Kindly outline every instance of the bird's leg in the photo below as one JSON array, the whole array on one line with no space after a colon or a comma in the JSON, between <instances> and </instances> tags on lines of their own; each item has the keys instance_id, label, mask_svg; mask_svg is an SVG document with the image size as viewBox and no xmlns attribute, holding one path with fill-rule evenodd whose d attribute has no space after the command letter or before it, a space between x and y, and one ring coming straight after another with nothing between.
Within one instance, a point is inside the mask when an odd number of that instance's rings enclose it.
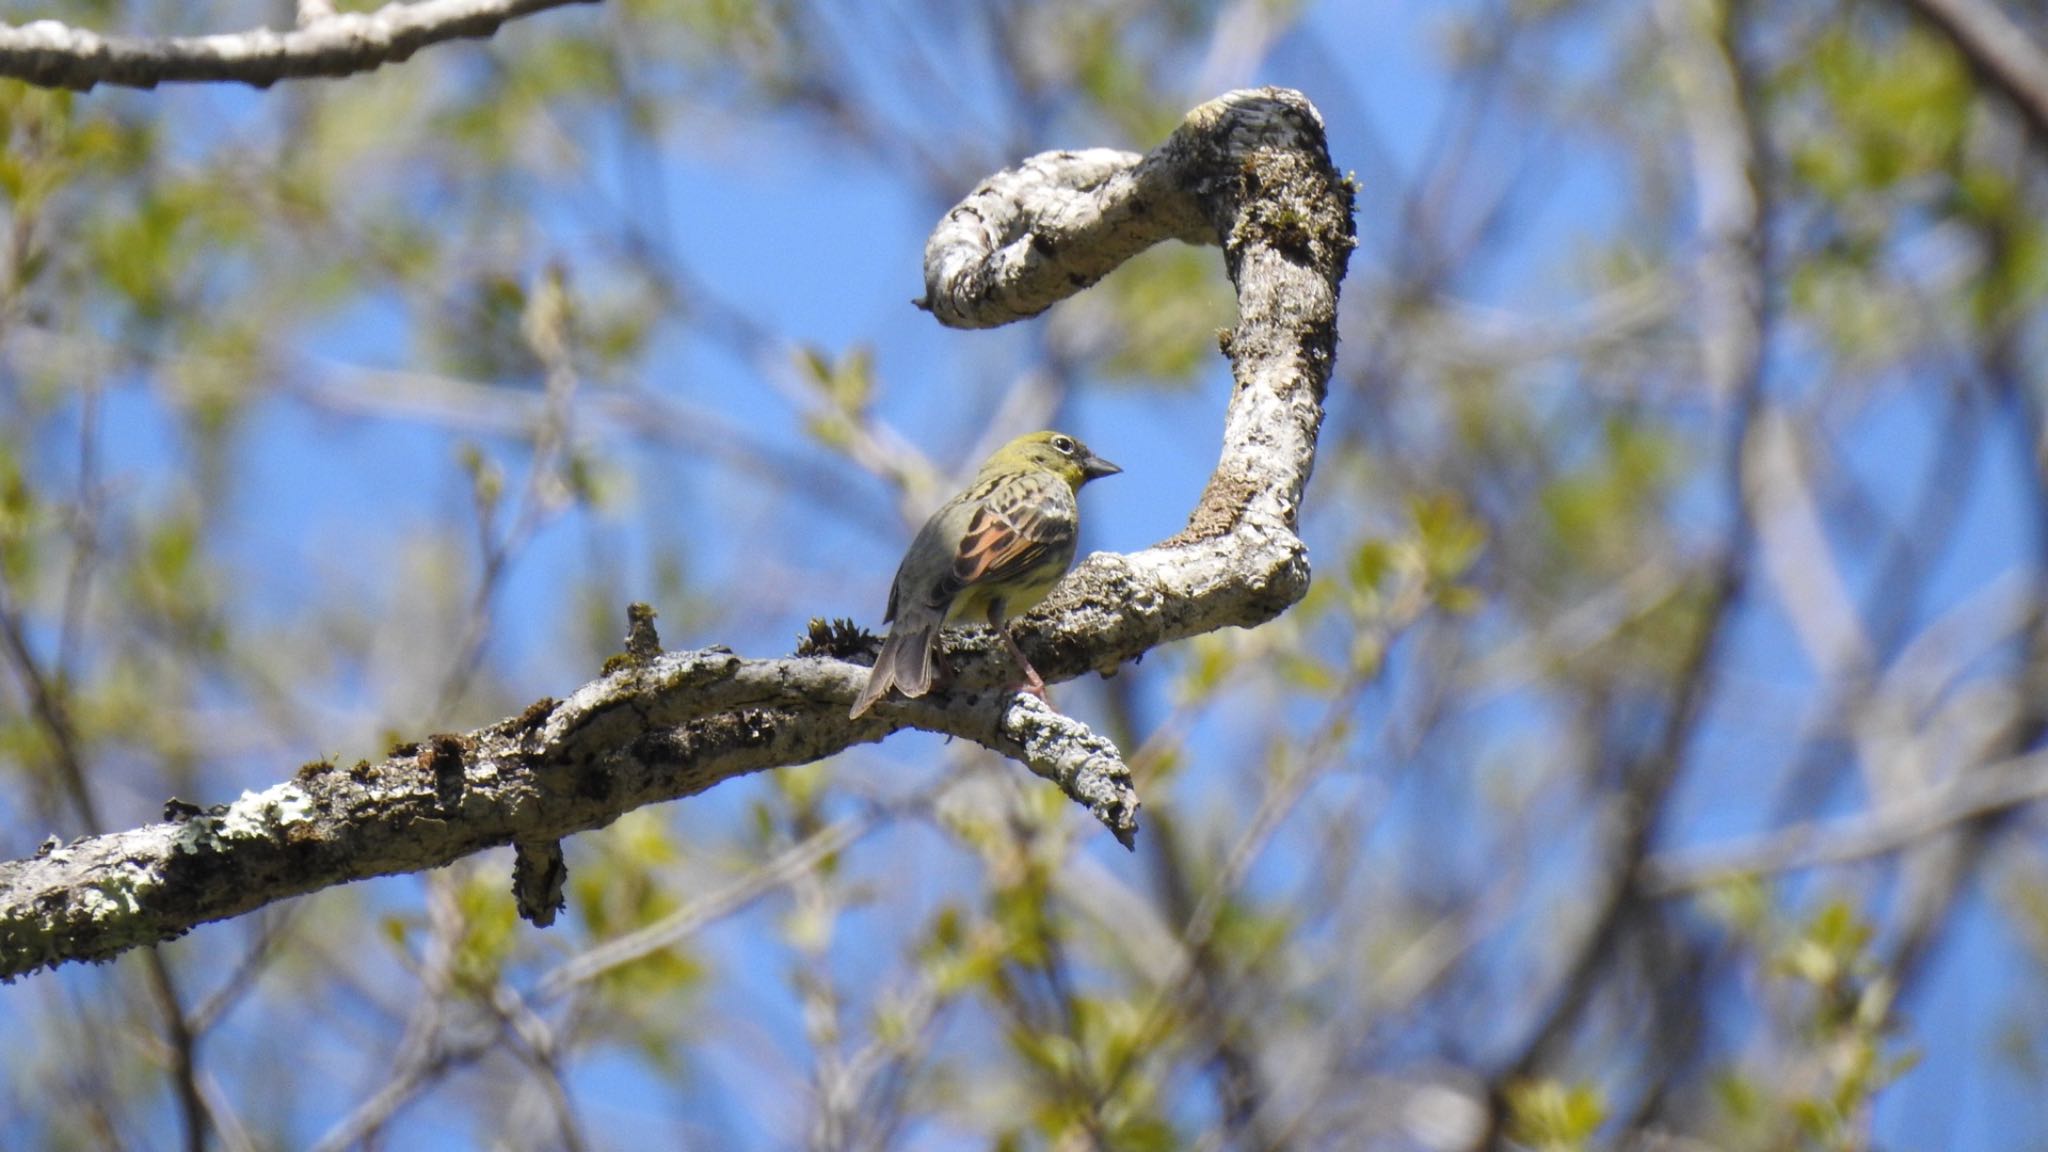
<instances>
[{"instance_id":1,"label":"bird's leg","mask_svg":"<svg viewBox=\"0 0 2048 1152\"><path fill-rule=\"evenodd\" d=\"M1001 638L1009 654L1024 672L1025 680L1018 690L1033 695L1050 705L1044 682L1016 642L1008 626L1003 599L997 599L991 603L988 613L988 619L991 626Z\"/></svg>"},{"instance_id":2,"label":"bird's leg","mask_svg":"<svg viewBox=\"0 0 2048 1152\"><path fill-rule=\"evenodd\" d=\"M1021 668L1025 676L1025 680L1019 690L1036 696L1043 701L1049 702L1044 682L1016 642L1007 627L1000 627L998 631L1002 638L1009 653Z\"/></svg>"}]
</instances>

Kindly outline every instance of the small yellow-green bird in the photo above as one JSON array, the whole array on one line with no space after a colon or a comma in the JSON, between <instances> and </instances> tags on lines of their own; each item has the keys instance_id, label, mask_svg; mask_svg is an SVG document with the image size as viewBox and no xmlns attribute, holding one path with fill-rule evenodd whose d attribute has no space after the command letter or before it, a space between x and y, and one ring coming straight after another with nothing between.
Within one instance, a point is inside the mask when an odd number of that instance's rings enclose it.
<instances>
[{"instance_id":1,"label":"small yellow-green bird","mask_svg":"<svg viewBox=\"0 0 2048 1152\"><path fill-rule=\"evenodd\" d=\"M984 620L997 631L1025 674L1023 689L1044 697L1044 683L1007 630L1007 620L1027 612L1043 599L1073 563L1078 533L1077 491L1088 481L1121 472L1120 467L1095 455L1081 441L1059 432L1041 431L1017 438L987 458L969 486L934 513L914 539L896 573L884 619L894 624L850 716L859 718L893 686L907 697L920 697L932 687L935 647L941 627L950 622Z\"/></svg>"}]
</instances>

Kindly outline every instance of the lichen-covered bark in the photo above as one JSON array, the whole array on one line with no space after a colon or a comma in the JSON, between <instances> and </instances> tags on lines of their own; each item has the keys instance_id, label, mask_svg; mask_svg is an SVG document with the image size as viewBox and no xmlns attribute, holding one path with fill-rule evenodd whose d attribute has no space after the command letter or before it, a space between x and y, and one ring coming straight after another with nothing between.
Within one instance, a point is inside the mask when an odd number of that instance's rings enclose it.
<instances>
[{"instance_id":1,"label":"lichen-covered bark","mask_svg":"<svg viewBox=\"0 0 2048 1152\"><path fill-rule=\"evenodd\" d=\"M165 82L239 82L262 88L284 79L353 75L407 59L420 48L449 39L489 37L508 21L540 10L596 0L420 0L390 4L370 13L335 13L329 8L288 32L259 28L238 33L191 37L107 36L47 19L20 26L0 24L0 75L43 86L88 90L101 83L148 89Z\"/></svg>"},{"instance_id":2,"label":"lichen-covered bark","mask_svg":"<svg viewBox=\"0 0 2048 1152\"><path fill-rule=\"evenodd\" d=\"M473 733L438 735L353 768L314 763L268 791L183 819L52 847L31 859L0 864L0 979L70 960L100 959L295 895L366 877L431 869L490 846L521 844L521 909L541 921L561 890L551 843L647 804L689 796L740 774L808 762L911 726L970 739L1016 759L1060 786L1129 846L1139 805L1120 753L1077 721L1003 690L1012 670L998 640L984 630L947 633L944 643L952 678L920 700L888 699L857 721L845 715L866 674L855 638L832 634L789 659L745 659L721 649L654 655L650 625L617 667L567 696ZM1309 587L1308 557L1295 531L1334 357L1337 291L1352 242L1350 185L1330 167L1318 114L1298 92L1265 89L1232 93L1195 109L1167 143L1146 157L1102 151L1047 154L990 179L939 225L927 249L928 306L946 324L983 327L1030 315L1093 282L1124 258L1166 238L1221 244L1241 303L1239 324L1223 340L1235 373L1218 466L1185 531L1147 551L1089 556L1016 631L1033 664L1049 682L1111 669L1159 645L1228 626L1255 627L1289 608Z\"/></svg>"}]
</instances>

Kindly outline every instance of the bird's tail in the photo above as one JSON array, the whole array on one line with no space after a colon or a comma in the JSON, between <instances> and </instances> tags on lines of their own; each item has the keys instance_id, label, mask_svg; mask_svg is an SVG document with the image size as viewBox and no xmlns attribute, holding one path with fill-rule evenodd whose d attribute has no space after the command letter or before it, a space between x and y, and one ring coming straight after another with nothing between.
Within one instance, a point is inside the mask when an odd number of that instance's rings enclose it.
<instances>
[{"instance_id":1,"label":"bird's tail","mask_svg":"<svg viewBox=\"0 0 2048 1152\"><path fill-rule=\"evenodd\" d=\"M933 677L933 660L939 628L938 622L920 626L910 626L900 620L884 642L866 685L851 710L850 717L858 719L893 686L906 697L920 697L930 689Z\"/></svg>"}]
</instances>

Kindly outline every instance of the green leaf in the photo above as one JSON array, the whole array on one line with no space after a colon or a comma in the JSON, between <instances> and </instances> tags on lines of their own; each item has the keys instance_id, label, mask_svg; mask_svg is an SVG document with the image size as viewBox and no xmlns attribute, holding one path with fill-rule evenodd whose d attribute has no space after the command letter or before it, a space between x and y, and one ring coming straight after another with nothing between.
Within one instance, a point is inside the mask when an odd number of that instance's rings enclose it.
<instances>
[{"instance_id":1,"label":"green leaf","mask_svg":"<svg viewBox=\"0 0 2048 1152\"><path fill-rule=\"evenodd\" d=\"M1568 1086L1555 1080L1543 1079L1513 1083L1507 1089L1510 1136L1517 1142L1543 1152L1576 1152L1586 1148L1605 1118L1605 1102L1598 1089L1586 1084Z\"/></svg>"}]
</instances>

